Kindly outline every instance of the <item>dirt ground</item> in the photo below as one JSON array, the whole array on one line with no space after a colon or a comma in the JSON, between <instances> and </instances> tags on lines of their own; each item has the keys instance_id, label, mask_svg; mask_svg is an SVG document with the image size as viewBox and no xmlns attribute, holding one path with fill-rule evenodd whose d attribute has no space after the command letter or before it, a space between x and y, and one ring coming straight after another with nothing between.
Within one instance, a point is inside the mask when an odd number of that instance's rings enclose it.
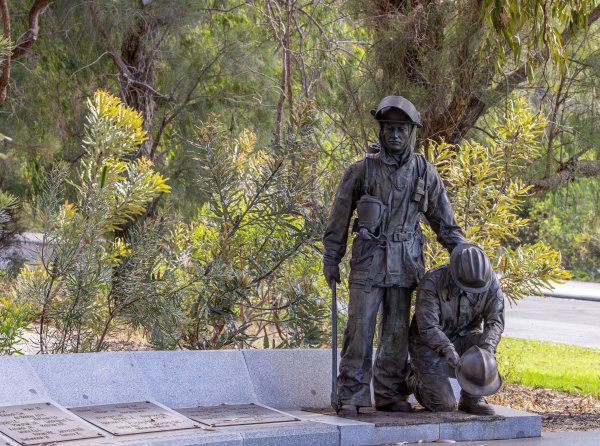
<instances>
[{"instance_id":1,"label":"dirt ground","mask_svg":"<svg viewBox=\"0 0 600 446\"><path fill-rule=\"evenodd\" d=\"M515 384L506 384L497 395L488 398L488 402L526 411L539 413L542 417L542 431L584 431L600 429L600 400L594 398L590 395L572 395L566 392L562 392L549 389L537 389Z\"/></svg>"}]
</instances>

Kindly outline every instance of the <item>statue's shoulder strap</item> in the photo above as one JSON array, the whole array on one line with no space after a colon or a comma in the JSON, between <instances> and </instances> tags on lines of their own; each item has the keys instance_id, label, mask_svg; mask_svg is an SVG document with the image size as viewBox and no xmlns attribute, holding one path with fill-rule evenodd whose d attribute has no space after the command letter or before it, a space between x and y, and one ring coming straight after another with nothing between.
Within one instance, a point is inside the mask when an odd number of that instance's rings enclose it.
<instances>
[{"instance_id":1,"label":"statue's shoulder strap","mask_svg":"<svg viewBox=\"0 0 600 446\"><path fill-rule=\"evenodd\" d=\"M426 213L428 208L428 181L427 174L428 168L426 159L423 154L415 154L416 158L417 168L417 177L415 181L415 191L413 197L413 201L418 202L418 208L421 213Z\"/></svg>"},{"instance_id":2,"label":"statue's shoulder strap","mask_svg":"<svg viewBox=\"0 0 600 446\"><path fill-rule=\"evenodd\" d=\"M370 193L368 191L370 182L370 178L371 170L373 169L374 165L373 161L379 159L380 155L379 151L375 152L369 152L365 153L364 158L364 170L363 193L364 195L368 195Z\"/></svg>"},{"instance_id":3,"label":"statue's shoulder strap","mask_svg":"<svg viewBox=\"0 0 600 446\"><path fill-rule=\"evenodd\" d=\"M381 147L379 143L377 143L379 142L369 143L366 150L367 154L373 155L377 154L381 152Z\"/></svg>"},{"instance_id":4,"label":"statue's shoulder strap","mask_svg":"<svg viewBox=\"0 0 600 446\"><path fill-rule=\"evenodd\" d=\"M424 155L416 152L415 157L416 155L418 174L419 178L423 178L426 176L427 172L427 161Z\"/></svg>"},{"instance_id":5,"label":"statue's shoulder strap","mask_svg":"<svg viewBox=\"0 0 600 446\"><path fill-rule=\"evenodd\" d=\"M369 179L370 181L369 171L369 167L370 161L368 160L372 159L373 154L367 153L366 153L364 157L364 168L363 189L363 195L368 195Z\"/></svg>"}]
</instances>

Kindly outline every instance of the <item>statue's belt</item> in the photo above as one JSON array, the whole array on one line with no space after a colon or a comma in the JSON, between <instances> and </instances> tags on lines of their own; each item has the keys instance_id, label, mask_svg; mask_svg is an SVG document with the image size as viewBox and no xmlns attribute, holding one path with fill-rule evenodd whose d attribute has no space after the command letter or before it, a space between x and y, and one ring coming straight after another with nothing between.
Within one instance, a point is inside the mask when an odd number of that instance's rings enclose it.
<instances>
[{"instance_id":1,"label":"statue's belt","mask_svg":"<svg viewBox=\"0 0 600 446\"><path fill-rule=\"evenodd\" d=\"M402 232L396 232L392 234L390 234L390 240L394 242L401 242L408 241L413 239L415 234L415 231L404 231Z\"/></svg>"},{"instance_id":2,"label":"statue's belt","mask_svg":"<svg viewBox=\"0 0 600 446\"><path fill-rule=\"evenodd\" d=\"M390 255L394 258L394 254L402 254L404 257L405 251L402 243L413 239L417 233L416 231L404 231L400 232L396 232L391 234L387 234L387 238L381 237L377 247L382 249L375 249L367 277L365 283L365 292L371 292L373 282L378 272L378 267L384 252L388 251L387 259L389 260ZM399 274L403 271L393 258L391 262L386 262L386 269L389 274Z\"/></svg>"},{"instance_id":3,"label":"statue's belt","mask_svg":"<svg viewBox=\"0 0 600 446\"><path fill-rule=\"evenodd\" d=\"M403 231L399 232L395 232L387 235L382 235L376 239L373 237L365 237L360 231L358 236L366 240L378 240L381 242L380 245L381 247L385 248L386 244L386 240L394 242L403 242L412 240L417 232L415 231Z\"/></svg>"}]
</instances>

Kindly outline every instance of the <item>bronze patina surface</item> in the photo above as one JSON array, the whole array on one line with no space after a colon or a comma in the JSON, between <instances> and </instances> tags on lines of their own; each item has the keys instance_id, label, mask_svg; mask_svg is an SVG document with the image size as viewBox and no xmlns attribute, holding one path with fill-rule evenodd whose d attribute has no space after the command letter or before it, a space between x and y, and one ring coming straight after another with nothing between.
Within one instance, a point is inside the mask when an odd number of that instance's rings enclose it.
<instances>
[{"instance_id":1,"label":"bronze patina surface","mask_svg":"<svg viewBox=\"0 0 600 446\"><path fill-rule=\"evenodd\" d=\"M200 426L191 421L177 416L165 409L148 401L69 408L73 413L100 428L114 435L123 435L196 428Z\"/></svg>"},{"instance_id":2,"label":"bronze patina surface","mask_svg":"<svg viewBox=\"0 0 600 446\"><path fill-rule=\"evenodd\" d=\"M243 425L275 423L294 421L298 421L298 419L271 409L253 404L247 404L231 405L224 404L217 406L210 406L191 408L175 409L180 413L193 420L212 427Z\"/></svg>"},{"instance_id":3,"label":"bronze patina surface","mask_svg":"<svg viewBox=\"0 0 600 446\"><path fill-rule=\"evenodd\" d=\"M504 420L505 417L498 415L481 416L460 411L446 412L432 412L414 405L413 412L407 413L376 411L374 407L368 408L361 408L360 412L357 416L346 417L354 420L373 424L377 427L402 426L443 423L457 423L473 421L491 421ZM304 408L305 411L327 415L336 416L336 413L330 409Z\"/></svg>"},{"instance_id":4,"label":"bronze patina surface","mask_svg":"<svg viewBox=\"0 0 600 446\"><path fill-rule=\"evenodd\" d=\"M44 444L70 440L76 440L103 437L101 433L89 428L80 420L50 403L40 403L0 407L0 431L23 446Z\"/></svg>"},{"instance_id":5,"label":"bronze patina surface","mask_svg":"<svg viewBox=\"0 0 600 446\"><path fill-rule=\"evenodd\" d=\"M411 322L409 348L411 359L411 369L407 378L409 387L421 405L432 411L447 412L457 409L480 415L491 415L494 411L493 407L486 403L483 397L496 393L502 384L494 354L504 328L504 298L500 284L489 259L481 247L467 242L456 247L451 254L450 263L429 271L420 282L416 299L414 316ZM457 402L449 378L456 377L461 387L461 396Z\"/></svg>"},{"instance_id":6,"label":"bronze patina surface","mask_svg":"<svg viewBox=\"0 0 600 446\"><path fill-rule=\"evenodd\" d=\"M339 265L346 252L349 228L353 234L349 281L350 291L347 324L344 335L337 385L337 395L333 395L332 405L340 410L340 414L355 414L358 407L371 407L371 380L376 405L380 410L407 411L411 409L407 401L411 391L407 384L410 311L412 293L425 272L421 221L426 220L437 235L437 239L450 254L456 245L466 242L465 235L457 223L442 180L435 167L422 155L415 152L417 128L422 126L420 115L413 104L402 96L386 96L372 113L379 125L378 143L370 146L364 157L347 168L337 190L323 238L323 273L329 285L342 282ZM377 355L373 364L373 343L378 318L379 328Z\"/></svg>"}]
</instances>

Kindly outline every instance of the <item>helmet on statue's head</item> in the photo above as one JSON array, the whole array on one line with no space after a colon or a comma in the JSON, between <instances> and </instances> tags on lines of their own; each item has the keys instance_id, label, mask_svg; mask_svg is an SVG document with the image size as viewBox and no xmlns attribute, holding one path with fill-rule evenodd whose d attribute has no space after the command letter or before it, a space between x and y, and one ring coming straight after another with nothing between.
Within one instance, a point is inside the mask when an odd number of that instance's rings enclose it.
<instances>
[{"instance_id":1,"label":"helmet on statue's head","mask_svg":"<svg viewBox=\"0 0 600 446\"><path fill-rule=\"evenodd\" d=\"M422 128L421 118L420 114L409 100L401 96L387 96L382 99L377 107L371 110L371 115L381 123L388 121L409 123ZM401 111L400 117L402 118L386 119L386 115L395 110Z\"/></svg>"},{"instance_id":2,"label":"helmet on statue's head","mask_svg":"<svg viewBox=\"0 0 600 446\"><path fill-rule=\"evenodd\" d=\"M492 282L493 276L493 272L489 258L479 246L468 243L464 243L455 247L452 252L450 258L450 270L453 281L458 287L467 292L474 293L482 293L488 290Z\"/></svg>"}]
</instances>

